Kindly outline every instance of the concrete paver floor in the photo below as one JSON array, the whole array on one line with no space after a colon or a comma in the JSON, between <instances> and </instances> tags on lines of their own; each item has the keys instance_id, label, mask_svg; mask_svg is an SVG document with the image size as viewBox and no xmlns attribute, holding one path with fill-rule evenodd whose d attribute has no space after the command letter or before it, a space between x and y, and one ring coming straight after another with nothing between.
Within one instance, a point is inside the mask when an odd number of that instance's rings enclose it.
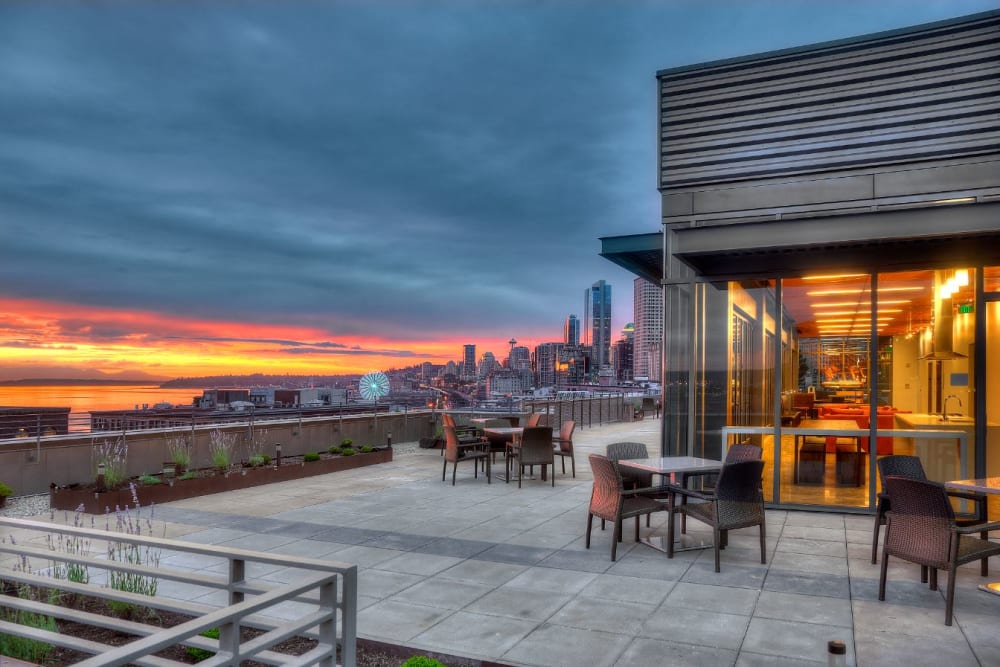
<instances>
[{"instance_id":1,"label":"concrete paver floor","mask_svg":"<svg viewBox=\"0 0 1000 667\"><path fill-rule=\"evenodd\" d=\"M944 627L944 595L920 584L916 566L891 560L887 602L877 601L878 566L870 564L871 516L769 510L767 516L767 565L760 564L757 529L734 531L722 556L722 573L714 573L712 549L679 553L673 559L633 540L629 523L615 563L610 560L611 529L601 531L596 520L591 550L584 549L584 536L591 482L587 456L616 441L640 441L657 451L660 420L649 420L576 429L576 478L558 473L554 487L537 480L518 485L473 478L471 466L460 465L455 486L441 480L442 459L437 451L397 444L394 462L334 474L166 504L154 509L165 537L357 563L359 570L359 636L427 650L526 666L797 665L825 662L828 639L845 640L850 665L1000 665L1000 598L975 590L982 580L975 565L960 569L954 624ZM262 581L281 582L283 570L276 566L249 573ZM161 580L158 595L188 597L191 590ZM648 531L663 531L666 513L655 515ZM706 527L692 520L688 532L710 534ZM213 567L206 563L187 563L194 570Z\"/></svg>"}]
</instances>

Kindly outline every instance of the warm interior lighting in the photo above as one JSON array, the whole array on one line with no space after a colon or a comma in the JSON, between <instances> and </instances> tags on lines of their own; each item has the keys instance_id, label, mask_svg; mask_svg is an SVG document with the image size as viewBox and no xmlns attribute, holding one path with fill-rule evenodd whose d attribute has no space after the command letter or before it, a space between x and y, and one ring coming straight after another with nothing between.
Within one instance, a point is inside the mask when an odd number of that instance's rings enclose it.
<instances>
[{"instance_id":1,"label":"warm interior lighting","mask_svg":"<svg viewBox=\"0 0 1000 667\"><path fill-rule=\"evenodd\" d=\"M868 274L835 274L833 275L826 275L806 276L801 279L803 280L830 280L863 277L867 277Z\"/></svg>"},{"instance_id":2,"label":"warm interior lighting","mask_svg":"<svg viewBox=\"0 0 1000 667\"><path fill-rule=\"evenodd\" d=\"M937 298L942 301L951 298L953 292L947 282L939 286L938 289Z\"/></svg>"},{"instance_id":3,"label":"warm interior lighting","mask_svg":"<svg viewBox=\"0 0 1000 667\"><path fill-rule=\"evenodd\" d=\"M854 315L859 312L854 310L830 311L824 311L820 315L826 316L849 315ZM885 309L879 308L879 314L888 313L897 313L904 311L901 309Z\"/></svg>"},{"instance_id":4,"label":"warm interior lighting","mask_svg":"<svg viewBox=\"0 0 1000 667\"><path fill-rule=\"evenodd\" d=\"M954 279L956 283L959 287L965 287L969 285L970 278L968 269L958 269L955 274Z\"/></svg>"},{"instance_id":5,"label":"warm interior lighting","mask_svg":"<svg viewBox=\"0 0 1000 667\"><path fill-rule=\"evenodd\" d=\"M806 295L813 296L837 295L852 294L858 294L867 293L870 291L868 287L860 287L849 289L836 289L808 291ZM917 291L923 290L924 286L902 286L898 287L879 287L878 293Z\"/></svg>"},{"instance_id":6,"label":"warm interior lighting","mask_svg":"<svg viewBox=\"0 0 1000 667\"><path fill-rule=\"evenodd\" d=\"M833 301L829 302L823 302L810 304L812 308L825 308L851 306L871 306L871 301ZM886 305L900 305L912 303L910 299L899 299L885 300L879 299L880 310L882 310L881 306Z\"/></svg>"}]
</instances>

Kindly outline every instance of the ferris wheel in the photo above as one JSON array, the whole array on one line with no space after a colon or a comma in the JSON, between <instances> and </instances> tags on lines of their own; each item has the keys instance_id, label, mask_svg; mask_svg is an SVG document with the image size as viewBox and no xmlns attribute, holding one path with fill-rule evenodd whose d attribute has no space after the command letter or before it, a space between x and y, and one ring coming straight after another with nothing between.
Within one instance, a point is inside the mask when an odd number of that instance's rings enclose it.
<instances>
[{"instance_id":1,"label":"ferris wheel","mask_svg":"<svg viewBox=\"0 0 1000 667\"><path fill-rule=\"evenodd\" d=\"M359 380L359 392L364 399L376 401L389 393L390 386L388 377L383 372L375 371L366 374Z\"/></svg>"}]
</instances>

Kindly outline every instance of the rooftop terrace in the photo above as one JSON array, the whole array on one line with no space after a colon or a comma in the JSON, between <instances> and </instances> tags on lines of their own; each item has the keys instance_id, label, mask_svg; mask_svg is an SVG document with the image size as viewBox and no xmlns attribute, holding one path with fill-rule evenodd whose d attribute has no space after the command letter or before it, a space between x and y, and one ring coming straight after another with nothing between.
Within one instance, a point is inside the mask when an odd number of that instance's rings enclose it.
<instances>
[{"instance_id":1,"label":"rooftop terrace","mask_svg":"<svg viewBox=\"0 0 1000 667\"><path fill-rule=\"evenodd\" d=\"M712 549L679 553L674 559L632 540L628 526L615 563L610 560L611 530L596 530L590 551L583 547L591 479L586 457L614 441L645 441L653 452L661 429L656 419L576 430L577 478L557 474L554 488L540 481L525 481L524 486L473 479L471 466L459 466L456 486L441 481L442 460L438 452L402 443L391 463L285 483L171 503L154 509L160 536L359 564L358 636L437 652L524 666L799 665L825 662L827 640L845 640L849 665L1000 665L1000 598L978 591L978 566L962 567L958 580L954 626L944 626L944 595L919 583L918 566L891 560L886 603L877 601L879 566L869 564L872 517L773 510L768 512L766 565L760 565L757 529L734 530L722 558L722 573L713 572ZM254 578L278 583L288 571L276 565L248 573ZM161 580L158 595L186 598L190 592ZM662 529L666 513L654 515L652 531ZM694 520L688 532L710 532ZM193 570L212 568L212 564L189 562ZM1000 580L1000 564L992 565Z\"/></svg>"}]
</instances>

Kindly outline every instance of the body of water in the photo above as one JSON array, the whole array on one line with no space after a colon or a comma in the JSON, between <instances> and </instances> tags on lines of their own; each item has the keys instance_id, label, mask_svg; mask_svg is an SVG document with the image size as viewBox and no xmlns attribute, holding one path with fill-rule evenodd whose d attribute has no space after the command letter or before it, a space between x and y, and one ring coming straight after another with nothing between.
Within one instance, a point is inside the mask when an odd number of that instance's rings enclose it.
<instances>
[{"instance_id":1,"label":"body of water","mask_svg":"<svg viewBox=\"0 0 1000 667\"><path fill-rule=\"evenodd\" d=\"M162 389L155 385L145 384L131 385L57 385L35 386L0 386L0 406L17 407L71 407L71 418L93 411L142 408L144 404L151 408L158 403L167 402L176 406L191 405L194 398L203 395L200 389Z\"/></svg>"}]
</instances>

